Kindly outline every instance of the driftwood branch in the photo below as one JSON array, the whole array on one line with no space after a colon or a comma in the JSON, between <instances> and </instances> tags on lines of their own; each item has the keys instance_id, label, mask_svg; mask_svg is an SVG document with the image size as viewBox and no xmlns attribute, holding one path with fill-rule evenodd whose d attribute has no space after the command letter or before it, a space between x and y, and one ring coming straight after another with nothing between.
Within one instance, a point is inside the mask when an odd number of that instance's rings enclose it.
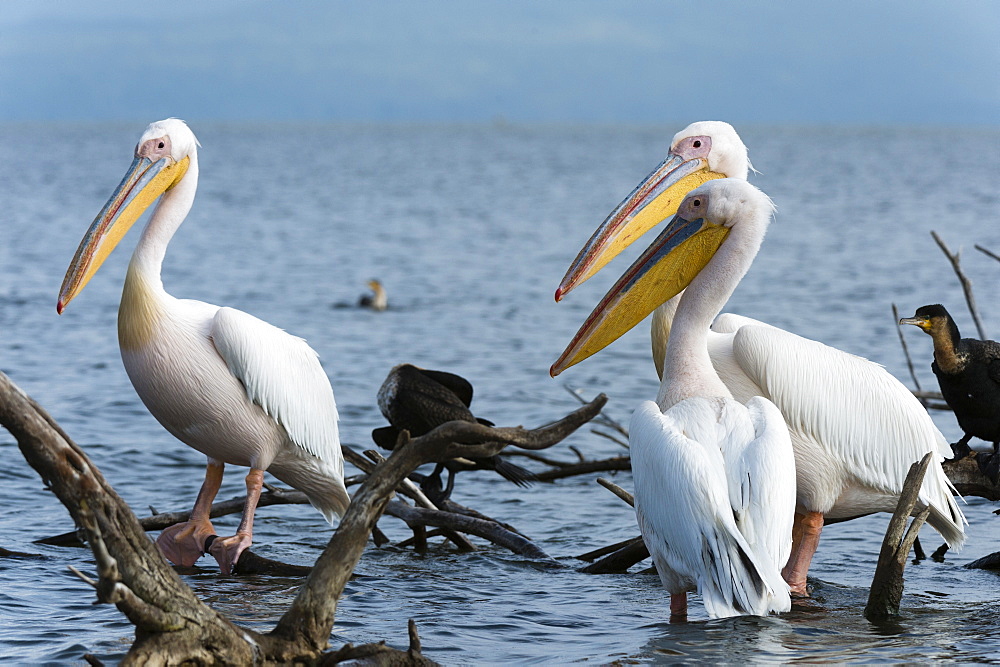
<instances>
[{"instance_id":1,"label":"driftwood branch","mask_svg":"<svg viewBox=\"0 0 1000 667\"><path fill-rule=\"evenodd\" d=\"M998 255L984 247L978 244L974 244L974 248L984 254L1000 262L1000 255Z\"/></svg>"},{"instance_id":2,"label":"driftwood branch","mask_svg":"<svg viewBox=\"0 0 1000 667\"><path fill-rule=\"evenodd\" d=\"M591 574L604 574L625 572L633 565L651 556L641 536L637 537L626 542L624 546L616 550L610 554L580 569L580 572Z\"/></svg>"},{"instance_id":3,"label":"driftwood branch","mask_svg":"<svg viewBox=\"0 0 1000 667\"><path fill-rule=\"evenodd\" d=\"M976 454L972 453L960 459L945 460L942 464L944 471L958 492L964 496L977 496L993 501L1000 500L1000 485L983 473L978 463Z\"/></svg>"},{"instance_id":4,"label":"driftwood branch","mask_svg":"<svg viewBox=\"0 0 1000 667\"><path fill-rule=\"evenodd\" d=\"M600 485L609 490L619 498L625 502L631 507L635 506L634 495L616 484L605 478L598 478L597 481Z\"/></svg>"},{"instance_id":5,"label":"driftwood branch","mask_svg":"<svg viewBox=\"0 0 1000 667\"><path fill-rule=\"evenodd\" d=\"M900 495L895 512L890 522L883 542L864 615L870 622L882 621L898 614L903 588L903 573L910 550L930 511L930 507L926 507L915 516L907 529L907 520L913 512L924 476L934 453L927 453L921 461L911 465Z\"/></svg>"},{"instance_id":6,"label":"driftwood branch","mask_svg":"<svg viewBox=\"0 0 1000 667\"><path fill-rule=\"evenodd\" d=\"M952 411L952 408L945 402L941 393L933 391L914 391L913 394L927 409L931 409L943 411Z\"/></svg>"},{"instance_id":7,"label":"driftwood branch","mask_svg":"<svg viewBox=\"0 0 1000 667\"><path fill-rule=\"evenodd\" d=\"M0 372L0 423L14 436L23 455L82 528L98 564L98 599L114 603L136 627L136 640L121 664L191 663L195 664L329 661L333 656L324 656L340 595L363 551L372 528L400 482L419 465L457 456L488 456L508 445L536 447L560 435L564 436L596 414L606 400L603 396L558 422L530 432L520 428L489 429L463 423L447 423L428 435L402 444L385 463L378 465L355 495L338 528L292 604L273 631L264 635L235 625L219 613L202 603L162 557L133 513L83 452L45 411ZM425 659L412 649L400 654L413 663Z\"/></svg>"},{"instance_id":8,"label":"driftwood branch","mask_svg":"<svg viewBox=\"0 0 1000 667\"><path fill-rule=\"evenodd\" d=\"M980 339L986 339L986 335L976 305L971 282L965 274L960 265L960 251L952 253L945 243L935 231L931 231L931 234L937 244L949 261L961 284L968 307L977 329Z\"/></svg>"},{"instance_id":9,"label":"driftwood branch","mask_svg":"<svg viewBox=\"0 0 1000 667\"><path fill-rule=\"evenodd\" d=\"M160 554L124 501L118 496L85 454L43 409L0 372L0 422L16 439L23 455L82 528L100 564L99 599L113 602L136 627L136 642L124 662L137 664L144 661L162 662L165 655L181 656L193 662L210 663L222 659L232 662L254 662L253 633L239 629L217 612L202 604ZM172 645L160 654L157 638L172 637Z\"/></svg>"},{"instance_id":10,"label":"driftwood branch","mask_svg":"<svg viewBox=\"0 0 1000 667\"><path fill-rule=\"evenodd\" d=\"M558 479L597 472L604 472L620 470L631 470L630 456L621 456L600 460L590 460L579 463L565 465L555 470L545 471L536 474L537 481L551 481Z\"/></svg>"},{"instance_id":11,"label":"driftwood branch","mask_svg":"<svg viewBox=\"0 0 1000 667\"><path fill-rule=\"evenodd\" d=\"M474 535L488 540L517 554L533 558L555 561L528 539L505 528L499 523L444 511L410 506L398 501L389 502L385 513L402 520L410 525L431 526Z\"/></svg>"},{"instance_id":12,"label":"driftwood branch","mask_svg":"<svg viewBox=\"0 0 1000 667\"><path fill-rule=\"evenodd\" d=\"M577 558L585 560L600 559L581 569L581 572L592 574L601 574L622 572L626 571L633 565L650 557L649 552L641 536L581 555ZM632 507L634 507L634 495L605 478L598 478L597 482Z\"/></svg>"},{"instance_id":13,"label":"driftwood branch","mask_svg":"<svg viewBox=\"0 0 1000 667\"><path fill-rule=\"evenodd\" d=\"M594 418L593 423L603 425L615 431L624 438L623 440L592 428L592 432L608 438L627 449L628 449L628 442L629 432L621 423L607 415L603 410ZM582 404L586 404L588 402L584 399L581 391L568 385L564 385L565 390Z\"/></svg>"}]
</instances>

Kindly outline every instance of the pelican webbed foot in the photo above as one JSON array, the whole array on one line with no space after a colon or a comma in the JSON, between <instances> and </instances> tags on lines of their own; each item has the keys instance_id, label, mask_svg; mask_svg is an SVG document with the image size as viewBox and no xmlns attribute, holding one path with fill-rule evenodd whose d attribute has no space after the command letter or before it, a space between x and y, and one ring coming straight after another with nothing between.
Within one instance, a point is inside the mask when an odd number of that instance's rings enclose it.
<instances>
[{"instance_id":1,"label":"pelican webbed foot","mask_svg":"<svg viewBox=\"0 0 1000 667\"><path fill-rule=\"evenodd\" d=\"M205 552L206 541L216 533L209 519L202 520L193 520L173 525L163 530L157 539L156 543L161 552L168 560L176 565L192 567Z\"/></svg>"},{"instance_id":2,"label":"pelican webbed foot","mask_svg":"<svg viewBox=\"0 0 1000 667\"><path fill-rule=\"evenodd\" d=\"M240 556L252 543L252 535L247 532L237 532L237 534L229 537L217 537L209 542L207 552L215 558L223 575L228 575L232 574L236 564L239 560Z\"/></svg>"}]
</instances>

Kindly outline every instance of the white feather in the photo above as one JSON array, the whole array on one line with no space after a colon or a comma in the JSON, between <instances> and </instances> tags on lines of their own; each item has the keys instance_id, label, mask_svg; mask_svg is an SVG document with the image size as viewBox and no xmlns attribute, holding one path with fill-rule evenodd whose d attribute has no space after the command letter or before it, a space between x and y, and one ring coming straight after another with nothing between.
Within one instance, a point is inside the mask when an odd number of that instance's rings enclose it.
<instances>
[{"instance_id":1,"label":"white feather","mask_svg":"<svg viewBox=\"0 0 1000 667\"><path fill-rule=\"evenodd\" d=\"M246 313L197 301L176 299L163 290L160 268L170 240L184 220L194 201L198 180L197 139L182 121L170 119L150 125L139 143L166 136L175 161L189 160L186 172L164 192L137 245L128 269L119 315L119 336L124 364L138 394L151 413L170 433L213 460L265 470L305 493L313 505L332 523L346 509L350 500L343 482L343 463L337 423L337 411L332 389L314 351L302 340Z\"/></svg>"},{"instance_id":2,"label":"white feather","mask_svg":"<svg viewBox=\"0 0 1000 667\"><path fill-rule=\"evenodd\" d=\"M310 454L338 466L342 475L343 463L337 423L338 415L332 388L315 352L305 341L244 312L222 306L212 320L210 336L216 348L235 377L241 381L249 398L284 428L292 442Z\"/></svg>"},{"instance_id":3,"label":"white feather","mask_svg":"<svg viewBox=\"0 0 1000 667\"><path fill-rule=\"evenodd\" d=\"M723 363L717 371L738 400L748 400L747 387L757 386L755 394L766 397L778 407L789 428L796 454L800 505L835 519L878 511L892 511L910 466L929 452L937 454L921 488L920 502L933 508L929 522L955 548L963 544L965 520L953 496L953 488L942 469L941 461L952 456L946 441L925 410L909 390L878 364L771 326L752 325L739 328L735 334L725 334L742 378L736 376L732 367Z\"/></svg>"},{"instance_id":4,"label":"white feather","mask_svg":"<svg viewBox=\"0 0 1000 667\"><path fill-rule=\"evenodd\" d=\"M894 508L910 465L929 452L937 453L921 487L920 501L932 508L928 522L956 549L964 543L966 521L953 496L954 489L941 468L941 460L952 455L944 437L909 390L877 364L741 315L723 313L714 319L708 341L711 362L729 391L742 403L757 395L773 400L787 422L795 452L799 509L820 512L831 518L846 518ZM730 125L702 121L686 128L674 136L672 145L688 136L707 135L714 141L709 157L712 169L736 179L746 180L749 165L746 148ZM656 310L652 319L652 347L657 371L662 378L664 356L680 294Z\"/></svg>"},{"instance_id":5,"label":"white feather","mask_svg":"<svg viewBox=\"0 0 1000 667\"><path fill-rule=\"evenodd\" d=\"M636 515L644 539L656 564L663 584L672 595L698 588L710 617L717 618L744 614L765 615L772 607L784 608L783 603L774 601L782 592L773 590L760 571L766 569L738 529L730 502L725 469L717 437L727 429L719 421L720 399L692 398L677 404L662 415L656 403L644 400L634 412L630 425L630 444L635 484Z\"/></svg>"},{"instance_id":6,"label":"white feather","mask_svg":"<svg viewBox=\"0 0 1000 667\"><path fill-rule=\"evenodd\" d=\"M723 440L721 447L726 467L731 502L739 529L762 561L771 565L766 571L776 578L769 580L775 591L785 586L780 577L780 570L788 560L791 548L791 536L796 495L795 478L791 473L795 465L793 449L787 428L778 409L770 401L754 396L743 407L732 401L729 420L732 425L729 436Z\"/></svg>"}]
</instances>

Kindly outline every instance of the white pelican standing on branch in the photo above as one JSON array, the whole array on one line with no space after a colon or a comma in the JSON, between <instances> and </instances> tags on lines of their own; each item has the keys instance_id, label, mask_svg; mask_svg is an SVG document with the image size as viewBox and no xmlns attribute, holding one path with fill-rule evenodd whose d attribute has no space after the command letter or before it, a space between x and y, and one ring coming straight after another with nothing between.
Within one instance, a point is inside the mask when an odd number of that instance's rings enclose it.
<instances>
[{"instance_id":1,"label":"white pelican standing on branch","mask_svg":"<svg viewBox=\"0 0 1000 667\"><path fill-rule=\"evenodd\" d=\"M765 396L779 408L788 426L795 452L797 485L797 509L792 556L783 573L795 595L807 596L806 577L826 519L844 520L877 512L894 510L910 465L929 452L937 452L921 488L918 504L932 508L928 521L954 549L964 544L966 522L953 496L953 489L940 464L953 453L923 407L902 384L878 364L740 315L723 314L716 319L709 334L709 353L717 373L738 401L744 402L753 396ZM672 215L684 194L704 180L729 177L746 180L749 169L746 147L729 124L713 120L692 124L674 136L668 157L611 213L577 257L556 292L557 300L595 273L645 231ZM655 311L652 331L654 360L662 377L664 355L677 302L676 297Z\"/></svg>"},{"instance_id":2,"label":"white pelican standing on branch","mask_svg":"<svg viewBox=\"0 0 1000 667\"><path fill-rule=\"evenodd\" d=\"M334 392L315 352L302 340L239 310L171 297L163 288L160 273L167 245L192 206L198 181L197 140L183 120L169 119L150 124L139 140L131 168L88 230L65 276L57 307L59 314L84 287L123 236L150 204L161 199L145 228L129 264L118 316L119 343L125 368L139 396L156 419L174 436L208 457L206 476L189 521L164 530L156 542L166 556L175 564L192 565L207 549L227 575L252 540L252 523L266 470L304 493L329 522L342 515L350 501L344 483ZM222 481L224 462L248 467L246 504L236 536L216 539L208 512Z\"/></svg>"},{"instance_id":3,"label":"white pelican standing on branch","mask_svg":"<svg viewBox=\"0 0 1000 667\"><path fill-rule=\"evenodd\" d=\"M673 333L666 348L667 361L656 403L644 401L632 416L629 440L635 486L635 508L643 538L655 562L663 584L671 594L671 617L686 615L686 591L698 588L710 617L789 611L791 605L789 589L779 574L790 553L795 506L794 457L788 431L780 412L769 400L755 395L744 403L736 400L717 375L708 354L709 326L749 268L763 238L774 208L768 198L744 180L715 180L692 191L666 229L605 296L552 369L553 376L618 338L657 306L687 288L680 301Z\"/></svg>"}]
</instances>

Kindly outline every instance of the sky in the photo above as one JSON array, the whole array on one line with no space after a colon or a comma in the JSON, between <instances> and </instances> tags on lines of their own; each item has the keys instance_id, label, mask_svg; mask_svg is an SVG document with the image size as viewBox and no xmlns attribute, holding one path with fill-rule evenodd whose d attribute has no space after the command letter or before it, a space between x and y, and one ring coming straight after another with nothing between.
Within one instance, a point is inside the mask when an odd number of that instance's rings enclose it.
<instances>
[{"instance_id":1,"label":"sky","mask_svg":"<svg viewBox=\"0 0 1000 667\"><path fill-rule=\"evenodd\" d=\"M727 0L432 0L345 2L337 0L172 0L158 4L128 0L1 0L0 5L0 121L137 121L167 116L204 120L601 123L674 123L696 118L720 118L736 123L1000 126L1000 3L996 0L841 0L834 2Z\"/></svg>"}]
</instances>

